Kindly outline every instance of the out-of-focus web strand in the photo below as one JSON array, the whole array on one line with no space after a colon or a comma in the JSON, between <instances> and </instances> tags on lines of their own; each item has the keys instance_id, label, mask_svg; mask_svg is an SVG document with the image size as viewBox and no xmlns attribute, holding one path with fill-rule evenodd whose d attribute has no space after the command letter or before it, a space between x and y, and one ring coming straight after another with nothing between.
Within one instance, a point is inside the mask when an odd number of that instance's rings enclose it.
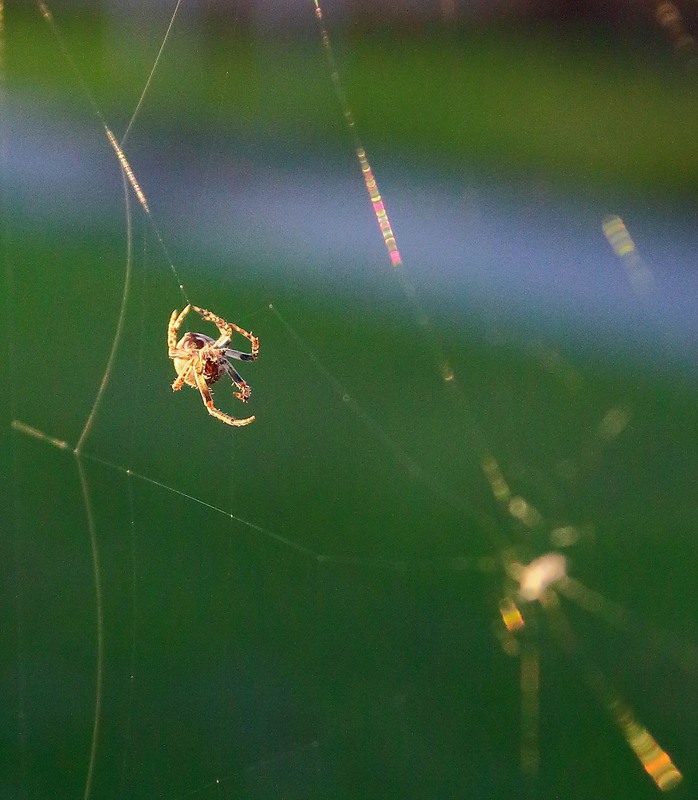
<instances>
[{"instance_id":1,"label":"out-of-focus web strand","mask_svg":"<svg viewBox=\"0 0 698 800\"><path fill-rule=\"evenodd\" d=\"M328 32L325 24L322 10L318 0L314 0L315 14L318 21L323 48L327 60L334 89L340 104L344 118L352 135L356 154L364 179L366 187L392 266L400 268L403 264L392 227L374 175L366 154L358 135L354 118L341 82L337 68Z\"/></svg>"},{"instance_id":2,"label":"out-of-focus web strand","mask_svg":"<svg viewBox=\"0 0 698 800\"><path fill-rule=\"evenodd\" d=\"M570 658L582 668L585 680L590 689L604 706L642 766L660 791L667 792L678 786L683 780L683 775L673 762L670 756L659 744L647 728L637 720L632 709L617 690L613 687L598 668L585 663L580 646L569 622L560 605L556 592L549 591L541 598L552 633Z\"/></svg>"},{"instance_id":3,"label":"out-of-focus web strand","mask_svg":"<svg viewBox=\"0 0 698 800\"><path fill-rule=\"evenodd\" d=\"M414 288L405 276L402 259L394 232L372 168L357 131L357 126L339 75L328 31L324 19L323 12L318 0L313 0L323 48L330 73L332 84L353 142L355 152L374 213L379 226L390 261L400 277L403 291L414 307L418 324L428 335L437 360L441 379L447 383L456 381L454 371L446 359L433 333L429 319L420 306Z\"/></svg>"}]
</instances>

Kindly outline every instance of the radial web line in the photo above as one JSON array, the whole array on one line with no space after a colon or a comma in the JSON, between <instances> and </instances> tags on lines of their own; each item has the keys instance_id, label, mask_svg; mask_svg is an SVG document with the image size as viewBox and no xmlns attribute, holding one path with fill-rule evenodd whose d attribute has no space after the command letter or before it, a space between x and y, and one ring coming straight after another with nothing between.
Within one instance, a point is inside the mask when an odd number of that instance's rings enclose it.
<instances>
[{"instance_id":1,"label":"radial web line","mask_svg":"<svg viewBox=\"0 0 698 800\"><path fill-rule=\"evenodd\" d=\"M162 482L120 465L83 451L79 454L81 459L87 460L96 463L120 473L150 484L203 506L275 541L306 555L314 560L319 560L320 555L313 550L255 523L251 522L228 511ZM69 443L51 436L15 418L11 423L11 427L18 432L62 450L74 450Z\"/></svg>"},{"instance_id":2,"label":"radial web line","mask_svg":"<svg viewBox=\"0 0 698 800\"><path fill-rule=\"evenodd\" d=\"M330 72L330 77L344 117L353 140L354 148L364 179L366 187L391 263L395 267L402 267L402 261L384 203L379 192L376 180L364 148L359 137L353 113L347 99L338 71L330 39L319 0L313 0L323 48Z\"/></svg>"},{"instance_id":3,"label":"radial web line","mask_svg":"<svg viewBox=\"0 0 698 800\"><path fill-rule=\"evenodd\" d=\"M471 435L469 444L481 460L494 459L492 451L458 382L453 368L445 355L428 316L422 307L414 287L407 276L392 228L372 170L358 132L358 128L341 80L325 19L319 0L313 0L321 40L333 87L353 143L369 196L389 255L402 291L411 307L418 325L427 338L436 362L441 380L456 391L451 395L457 402L457 412L468 420ZM395 451L395 446L370 418L350 399L355 407L355 412L371 425L372 429ZM447 498L458 507L463 508L463 500L446 491ZM429 483L435 483L417 466L417 475ZM403 454L398 450L395 454L398 460L404 464ZM439 483L439 494L446 490ZM324 367L320 370L327 376L327 371ZM335 379L330 375L332 384ZM289 330L288 324L282 321Z\"/></svg>"},{"instance_id":4,"label":"radial web line","mask_svg":"<svg viewBox=\"0 0 698 800\"><path fill-rule=\"evenodd\" d=\"M290 337L294 340L299 348L331 387L335 395L341 399L344 404L383 444L390 452L397 462L410 477L419 481L426 486L436 495L457 510L465 514L473 514L475 510L460 494L446 486L440 481L421 467L417 461L396 444L368 412L364 410L339 381L333 375L273 304L269 304L269 308Z\"/></svg>"},{"instance_id":5,"label":"radial web line","mask_svg":"<svg viewBox=\"0 0 698 800\"><path fill-rule=\"evenodd\" d=\"M433 570L444 572L483 571L483 567L473 559L466 557L446 557L442 559L426 559L410 560L397 558L393 559L369 559L321 554L262 526L234 514L224 509L149 476L86 452L81 452L80 458L103 466L126 476L154 486L206 508L307 556L318 563L357 566L363 565L394 571L416 568ZM73 449L69 443L51 436L15 418L10 427L17 432L61 450L72 451Z\"/></svg>"},{"instance_id":6,"label":"radial web line","mask_svg":"<svg viewBox=\"0 0 698 800\"><path fill-rule=\"evenodd\" d=\"M485 512L479 510L461 494L452 489L423 468L419 463L402 449L362 407L336 378L273 304L269 304L269 308L288 334L330 386L334 393L344 404L383 444L392 455L399 466L404 469L408 476L420 482L437 497L462 514L482 516ZM349 557L319 555L321 563L354 565L367 564L392 570L403 570L417 565L421 568L442 568L449 572L460 571L482 571L481 566L464 557L447 558L440 562L413 561L404 559L366 560ZM510 539L493 524L486 524L485 532L491 546L497 552L508 552L512 545ZM483 462L497 462L489 452L483 435L473 426L472 439L484 454ZM463 398L465 410L469 411L467 401Z\"/></svg>"},{"instance_id":7,"label":"radial web line","mask_svg":"<svg viewBox=\"0 0 698 800\"><path fill-rule=\"evenodd\" d=\"M109 128L105 126L106 135L116 154L123 171L127 177L137 198L148 215L150 213L150 209L146 198L125 155L122 148L117 141L115 136Z\"/></svg>"},{"instance_id":8,"label":"radial web line","mask_svg":"<svg viewBox=\"0 0 698 800\"><path fill-rule=\"evenodd\" d=\"M647 728L636 719L634 712L628 703L608 680L601 670L585 662L581 647L567 617L561 608L555 592L551 592L547 595L548 601L544 606L553 634L570 659L582 667L585 681L590 690L605 708L643 768L661 791L671 791L683 781L683 775Z\"/></svg>"},{"instance_id":9,"label":"radial web line","mask_svg":"<svg viewBox=\"0 0 698 800\"><path fill-rule=\"evenodd\" d=\"M392 265L397 268L392 272L397 276L401 289L411 308L419 328L423 331L433 355L441 381L454 389L452 399L458 403L455 411L469 420L470 442L462 444L464 453L470 447L482 459L491 457L491 450L471 408L470 403L456 379L455 371L447 358L435 333L429 317L423 308L413 285L407 276L397 245L397 240L392 228L371 167L359 135L356 122L339 74L328 30L319 0L313 0L323 48L332 83L356 153L366 186Z\"/></svg>"},{"instance_id":10,"label":"radial web line","mask_svg":"<svg viewBox=\"0 0 698 800\"><path fill-rule=\"evenodd\" d=\"M340 398L344 404L382 443L409 477L420 482L436 496L457 511L467 516L474 515L482 517L486 512L477 508L465 497L445 484L425 469L398 445L394 441L375 420L350 394L334 376L273 304L269 304L269 308L286 331L294 340L299 348L327 382L336 396ZM483 456L483 462L497 462L490 452L484 437L475 423L467 401L462 395L460 388L456 386L458 395L462 402L460 409L469 415L472 444ZM510 550L513 542L493 524L486 524L485 534L492 548L497 552ZM328 563L358 564L360 560L342 557L320 556L320 559ZM472 567L461 558L446 559L452 571L460 571ZM384 562L390 569L403 568L407 562L399 559Z\"/></svg>"},{"instance_id":11,"label":"radial web line","mask_svg":"<svg viewBox=\"0 0 698 800\"><path fill-rule=\"evenodd\" d=\"M182 0L177 0L176 4L158 52L135 109L123 135L121 139L122 148L135 121L148 90L167 42Z\"/></svg>"},{"instance_id":12,"label":"radial web line","mask_svg":"<svg viewBox=\"0 0 698 800\"><path fill-rule=\"evenodd\" d=\"M189 299L183 283L176 269L156 223L145 194L140 185L133 169L126 156L124 151L106 121L65 42L64 38L52 13L43 0L37 0L37 5L41 14L49 26L65 59L76 78L96 117L104 129L105 134L116 156L122 170L125 174L140 204L164 254L169 267L175 278L185 303L189 304Z\"/></svg>"}]
</instances>

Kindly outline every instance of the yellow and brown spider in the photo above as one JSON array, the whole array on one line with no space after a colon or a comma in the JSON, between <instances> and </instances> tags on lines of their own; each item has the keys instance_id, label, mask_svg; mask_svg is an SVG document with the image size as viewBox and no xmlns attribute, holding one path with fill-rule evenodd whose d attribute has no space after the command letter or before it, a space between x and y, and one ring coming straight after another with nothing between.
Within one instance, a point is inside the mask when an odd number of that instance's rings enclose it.
<instances>
[{"instance_id":1,"label":"yellow and brown spider","mask_svg":"<svg viewBox=\"0 0 698 800\"><path fill-rule=\"evenodd\" d=\"M258 358L259 344L258 338L234 324L228 322L209 311L189 304L180 313L175 309L172 313L168 326L168 355L173 361L178 376L172 385L173 392L180 390L185 383L199 389L203 401L209 414L232 426L243 426L252 422L256 417L234 418L217 409L213 403L210 386L227 374L239 391L233 394L245 404L250 397L251 389L228 360L254 361ZM192 309L199 313L203 319L217 325L220 336L215 340L204 334L188 331L177 342L177 333L186 315ZM252 353L245 353L228 347L235 331L251 341Z\"/></svg>"}]
</instances>

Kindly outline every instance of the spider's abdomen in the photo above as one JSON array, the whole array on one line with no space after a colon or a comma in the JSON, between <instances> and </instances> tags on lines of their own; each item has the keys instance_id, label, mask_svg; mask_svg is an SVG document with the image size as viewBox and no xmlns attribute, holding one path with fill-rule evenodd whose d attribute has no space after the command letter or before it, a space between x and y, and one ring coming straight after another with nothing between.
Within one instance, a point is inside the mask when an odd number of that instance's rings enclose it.
<instances>
[{"instance_id":1,"label":"spider's abdomen","mask_svg":"<svg viewBox=\"0 0 698 800\"><path fill-rule=\"evenodd\" d=\"M178 374L186 373L184 381L187 385L196 388L195 371L202 375L208 385L215 383L225 372L225 358L221 356L217 350L211 346L215 341L204 334L193 332L188 332L177 342L177 350L191 353L191 356L174 358L174 367ZM193 365L194 371L188 369Z\"/></svg>"},{"instance_id":2,"label":"spider's abdomen","mask_svg":"<svg viewBox=\"0 0 698 800\"><path fill-rule=\"evenodd\" d=\"M177 345L177 349L200 350L208 344L211 344L214 340L203 334L191 332L187 332L180 340Z\"/></svg>"},{"instance_id":3,"label":"spider's abdomen","mask_svg":"<svg viewBox=\"0 0 698 800\"><path fill-rule=\"evenodd\" d=\"M202 359L202 373L206 381L209 385L219 380L225 372L225 366L226 361L224 357L217 355L215 352L210 354L205 354Z\"/></svg>"}]
</instances>

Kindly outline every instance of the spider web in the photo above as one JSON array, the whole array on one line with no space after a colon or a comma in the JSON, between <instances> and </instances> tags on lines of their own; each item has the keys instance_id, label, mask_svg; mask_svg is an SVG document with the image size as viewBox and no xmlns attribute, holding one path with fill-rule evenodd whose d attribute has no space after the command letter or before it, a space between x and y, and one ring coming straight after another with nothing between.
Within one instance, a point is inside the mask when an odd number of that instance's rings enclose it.
<instances>
[{"instance_id":1,"label":"spider web","mask_svg":"<svg viewBox=\"0 0 698 800\"><path fill-rule=\"evenodd\" d=\"M423 150L413 159L395 124L410 100L380 87L396 63L378 59L360 100L379 146L367 155L340 66L358 71L366 46L395 46L401 33L349 35L331 11L309 3L307 18L288 26L269 14L215 21L193 2L99 18L39 4L31 17L11 7L5 33L3 244L7 362L4 436L8 631L3 791L16 797L371 797L652 796L677 782L665 759L684 775L677 795L695 782L695 555L695 456L694 279L686 269L697 238L686 220L695 201L643 215L638 197L614 187L562 207L548 185L499 174L452 179L447 150ZM260 336L260 359L239 369L254 391L247 408L218 383L213 399L225 412L258 417L247 429L233 430L208 417L195 391L171 395L165 331L170 312L190 299ZM567 576L527 603L520 597L521 568L552 551L565 556ZM401 42L415 70L423 56L415 42ZM614 209L628 208L639 248Z\"/></svg>"}]
</instances>

